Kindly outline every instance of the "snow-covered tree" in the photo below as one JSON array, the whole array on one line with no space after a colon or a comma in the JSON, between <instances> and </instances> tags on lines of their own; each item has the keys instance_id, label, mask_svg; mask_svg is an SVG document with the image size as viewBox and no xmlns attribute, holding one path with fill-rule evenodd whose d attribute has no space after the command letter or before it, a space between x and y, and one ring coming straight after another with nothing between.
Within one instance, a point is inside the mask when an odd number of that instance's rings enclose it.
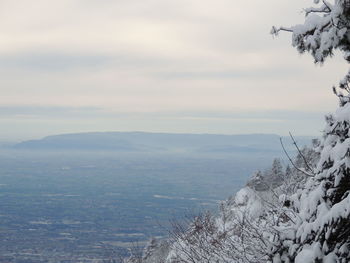
<instances>
[{"instance_id":1,"label":"snow-covered tree","mask_svg":"<svg viewBox=\"0 0 350 263\"><path fill-rule=\"evenodd\" d=\"M331 3L325 0L322 1L314 0L315 6L305 9L306 18L304 24L296 25L288 28L284 27L277 28L273 26L271 33L278 34L281 30L285 31L289 31L293 33L292 44L301 53L310 52L316 62L323 62L327 57L332 56L335 49L339 49L345 53L345 57L350 63L350 41L349 37L350 13L350 0L336 0Z\"/></svg>"},{"instance_id":2,"label":"snow-covered tree","mask_svg":"<svg viewBox=\"0 0 350 263\"><path fill-rule=\"evenodd\" d=\"M247 185L248 186L257 191L265 191L269 189L269 185L266 184L265 179L262 172L260 170L253 174L253 175L248 182Z\"/></svg>"},{"instance_id":3,"label":"snow-covered tree","mask_svg":"<svg viewBox=\"0 0 350 263\"><path fill-rule=\"evenodd\" d=\"M148 259L153 253L154 255L154 253L158 246L158 243L156 239L155 238L151 238L148 242L143 251L142 259L143 261Z\"/></svg>"},{"instance_id":4,"label":"snow-covered tree","mask_svg":"<svg viewBox=\"0 0 350 263\"><path fill-rule=\"evenodd\" d=\"M142 259L142 263L164 263L166 258L169 251L169 245L167 241L165 240L158 240L154 238L151 238L148 243L145 247L143 251Z\"/></svg>"},{"instance_id":5,"label":"snow-covered tree","mask_svg":"<svg viewBox=\"0 0 350 263\"><path fill-rule=\"evenodd\" d=\"M273 160L272 166L270 170L266 172L266 173L265 177L269 185L273 187L273 188L279 185L280 185L283 180L284 174L283 167L281 161L281 160L276 158L276 159Z\"/></svg>"},{"instance_id":6,"label":"snow-covered tree","mask_svg":"<svg viewBox=\"0 0 350 263\"><path fill-rule=\"evenodd\" d=\"M293 219L277 227L279 232L273 239L273 244L270 257L272 262L285 262L308 263L325 262L329 263L338 262L350 262L350 133L350 103L349 88L350 74L348 73L338 86L344 93L334 90L340 101L340 106L335 113L326 117L326 126L323 134L323 138L319 146L320 159L313 175L309 174L304 187L297 190L295 194L287 197L290 201L289 211L295 215ZM309 52L316 62L323 63L327 57L331 56L336 49L342 51L346 60L350 63L350 0L336 0L332 2L315 0L315 6L305 9L306 15L305 23L288 28L273 28L272 33L276 34L281 30L293 32L292 43L300 53Z\"/></svg>"}]
</instances>

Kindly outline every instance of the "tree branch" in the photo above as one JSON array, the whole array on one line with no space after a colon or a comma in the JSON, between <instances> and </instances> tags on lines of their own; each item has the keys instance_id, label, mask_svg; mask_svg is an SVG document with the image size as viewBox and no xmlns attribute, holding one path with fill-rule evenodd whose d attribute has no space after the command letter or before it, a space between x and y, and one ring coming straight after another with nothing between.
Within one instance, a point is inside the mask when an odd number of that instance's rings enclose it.
<instances>
[{"instance_id":1,"label":"tree branch","mask_svg":"<svg viewBox=\"0 0 350 263\"><path fill-rule=\"evenodd\" d=\"M313 174L310 174L296 166L294 162L292 160L290 156L286 150L283 143L282 138L280 138L280 141L282 148L288 159L295 169L309 177L313 177Z\"/></svg>"},{"instance_id":2,"label":"tree branch","mask_svg":"<svg viewBox=\"0 0 350 263\"><path fill-rule=\"evenodd\" d=\"M302 153L295 140L290 131L289 134L293 142L293 144L296 148L298 152L302 158L306 166L313 175L315 175L315 173L313 169L307 161L303 153Z\"/></svg>"}]
</instances>

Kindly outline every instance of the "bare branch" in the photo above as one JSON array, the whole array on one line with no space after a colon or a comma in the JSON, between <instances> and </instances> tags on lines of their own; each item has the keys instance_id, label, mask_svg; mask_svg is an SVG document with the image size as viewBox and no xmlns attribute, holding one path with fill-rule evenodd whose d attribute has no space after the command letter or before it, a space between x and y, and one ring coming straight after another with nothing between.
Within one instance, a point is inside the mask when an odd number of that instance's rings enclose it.
<instances>
[{"instance_id":1,"label":"bare branch","mask_svg":"<svg viewBox=\"0 0 350 263\"><path fill-rule=\"evenodd\" d=\"M293 144L296 148L298 152L302 158L306 166L313 175L315 175L315 173L313 169L310 165L306 159L304 155L301 151L297 144L297 143L291 133L290 131L289 134L293 142Z\"/></svg>"},{"instance_id":2,"label":"bare branch","mask_svg":"<svg viewBox=\"0 0 350 263\"><path fill-rule=\"evenodd\" d=\"M313 177L315 175L311 174L310 174L296 166L294 162L292 160L290 156L286 150L283 143L282 138L280 138L280 141L282 148L288 159L295 169L309 177Z\"/></svg>"},{"instance_id":3,"label":"bare branch","mask_svg":"<svg viewBox=\"0 0 350 263\"><path fill-rule=\"evenodd\" d=\"M327 1L326 0L322 0L323 4L330 10L328 11L332 11L332 9L333 9L331 4Z\"/></svg>"},{"instance_id":4,"label":"bare branch","mask_svg":"<svg viewBox=\"0 0 350 263\"><path fill-rule=\"evenodd\" d=\"M294 32L293 31L293 29L291 28L281 27L277 28L274 26L273 26L270 32L273 36L277 36L280 31Z\"/></svg>"}]
</instances>

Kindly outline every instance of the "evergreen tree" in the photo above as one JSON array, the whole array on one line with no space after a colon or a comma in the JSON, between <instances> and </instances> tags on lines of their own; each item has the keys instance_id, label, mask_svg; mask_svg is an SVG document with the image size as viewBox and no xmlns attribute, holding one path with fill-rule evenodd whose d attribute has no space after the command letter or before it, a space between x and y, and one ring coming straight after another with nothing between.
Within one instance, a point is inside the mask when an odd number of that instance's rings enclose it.
<instances>
[{"instance_id":1,"label":"evergreen tree","mask_svg":"<svg viewBox=\"0 0 350 263\"><path fill-rule=\"evenodd\" d=\"M265 179L261 171L259 170L256 172L255 172L248 182L247 185L249 187L257 191L265 191L269 189L269 185L267 184Z\"/></svg>"},{"instance_id":2,"label":"evergreen tree","mask_svg":"<svg viewBox=\"0 0 350 263\"><path fill-rule=\"evenodd\" d=\"M304 187L291 197L292 202L291 211L295 216L284 225L280 226L278 235L274 237L274 244L271 250L271 261L276 262L292 262L301 263L324 262L330 263L335 262L350 262L350 137L349 133L350 123L350 105L349 86L350 76L349 72L340 83L339 87L341 91L333 90L340 100L340 106L335 113L326 117L326 125L321 143L319 147L320 153L320 159L313 175L308 174L309 177ZM276 34L281 30L293 32L293 45L300 52L310 52L316 62L324 62L326 58L332 55L334 50L338 49L344 52L346 61L350 62L350 0L336 0L332 3L315 0L316 6L305 9L306 13L305 23L288 28L273 28L272 33Z\"/></svg>"},{"instance_id":3,"label":"evergreen tree","mask_svg":"<svg viewBox=\"0 0 350 263\"><path fill-rule=\"evenodd\" d=\"M152 237L148 242L144 249L142 258L143 260L147 260L154 252L157 248L158 247L158 243L156 239Z\"/></svg>"},{"instance_id":4,"label":"evergreen tree","mask_svg":"<svg viewBox=\"0 0 350 263\"><path fill-rule=\"evenodd\" d=\"M266 177L267 179L268 184L271 185L272 188L274 188L278 186L283 182L284 178L285 175L284 175L282 163L281 163L280 159L277 158L273 160L273 161L271 170L269 172Z\"/></svg>"}]
</instances>

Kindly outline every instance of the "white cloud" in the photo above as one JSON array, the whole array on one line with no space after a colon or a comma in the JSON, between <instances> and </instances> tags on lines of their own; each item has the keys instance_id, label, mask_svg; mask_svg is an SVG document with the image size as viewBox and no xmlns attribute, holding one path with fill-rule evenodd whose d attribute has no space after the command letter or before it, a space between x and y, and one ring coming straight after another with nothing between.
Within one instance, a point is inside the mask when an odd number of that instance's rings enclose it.
<instances>
[{"instance_id":1,"label":"white cloud","mask_svg":"<svg viewBox=\"0 0 350 263\"><path fill-rule=\"evenodd\" d=\"M274 40L268 32L273 24L292 24L303 19L301 10L309 3L301 0L236 1L228 0L211 1L207 0L62 0L11 1L5 0L0 2L0 30L2 42L0 46L0 105L15 106L33 105L67 107L96 107L124 113L133 112L199 111L272 110L294 110L331 111L336 103L329 88L338 81L346 71L346 65L338 57L321 68L314 66L309 56L300 57L290 45L290 35L285 34Z\"/></svg>"}]
</instances>

